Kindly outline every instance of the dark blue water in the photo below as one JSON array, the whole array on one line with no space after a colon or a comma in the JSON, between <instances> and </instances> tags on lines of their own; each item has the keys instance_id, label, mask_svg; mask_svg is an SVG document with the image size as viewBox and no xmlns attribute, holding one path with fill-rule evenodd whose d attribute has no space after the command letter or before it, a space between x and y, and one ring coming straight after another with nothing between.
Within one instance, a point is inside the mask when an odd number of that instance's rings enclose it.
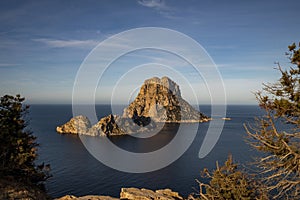
<instances>
[{"instance_id":1,"label":"dark blue water","mask_svg":"<svg viewBox=\"0 0 300 200\"><path fill-rule=\"evenodd\" d=\"M55 130L56 126L64 123L72 117L71 105L32 105L30 109L30 127L37 137L40 144L39 153L39 161L51 164L53 177L47 181L46 186L49 192L54 198L68 194L79 196L91 194L100 194L114 196L119 196L120 188L125 187L131 187L155 189L170 188L178 192L184 196L196 191L198 187L195 179L201 180L200 171L205 167L213 169L217 160L221 163L225 161L230 152L233 156L235 161L242 163L250 161L252 157L257 153L244 142L246 134L242 123L253 122L254 117L262 114L257 106L227 106L227 116L233 119L226 122L222 134L218 142L209 155L202 159L198 159L198 153L204 137L209 126L209 122L200 124L198 129L197 136L188 150L176 161L170 165L160 170L148 173L136 174L121 172L107 167L90 155L81 142L80 137L73 135L63 135L57 134ZM176 129L176 125L168 125L161 131L160 135L151 139L141 144L138 140L125 136L113 138L113 142L123 148L137 152L146 152L154 148L159 148L171 140ZM98 116L101 117L110 113L110 106L104 105L98 105L96 108ZM183 124L188 138L189 132L196 126L192 124ZM210 106L201 106L201 111L208 115L210 112Z\"/></svg>"}]
</instances>

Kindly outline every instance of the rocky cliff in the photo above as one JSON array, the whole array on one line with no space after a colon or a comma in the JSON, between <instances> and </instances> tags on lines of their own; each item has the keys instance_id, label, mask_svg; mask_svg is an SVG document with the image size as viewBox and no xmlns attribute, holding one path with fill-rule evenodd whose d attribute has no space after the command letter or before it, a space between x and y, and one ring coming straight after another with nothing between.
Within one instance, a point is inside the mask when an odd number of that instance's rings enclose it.
<instances>
[{"instance_id":1,"label":"rocky cliff","mask_svg":"<svg viewBox=\"0 0 300 200\"><path fill-rule=\"evenodd\" d=\"M97 124L91 126L90 122L87 117L83 116L77 116L72 118L66 123L60 126L56 127L56 132L63 134L80 134L92 136L110 136L123 135L137 133L143 133L153 131L157 126L151 119L146 117L126 118L111 114L107 116L102 118L101 118Z\"/></svg>"},{"instance_id":2,"label":"rocky cliff","mask_svg":"<svg viewBox=\"0 0 300 200\"><path fill-rule=\"evenodd\" d=\"M101 120L90 129L89 130L89 135L98 136L96 135L105 136L121 135L125 133L119 126L116 120L118 120L119 116L113 115L111 114L107 116L100 119Z\"/></svg>"},{"instance_id":3,"label":"rocky cliff","mask_svg":"<svg viewBox=\"0 0 300 200\"><path fill-rule=\"evenodd\" d=\"M196 110L188 103L181 97L181 92L178 85L173 81L167 77L162 77L160 80L158 77L154 77L145 81L140 90L139 93L133 102L124 110L123 117L127 118L142 117L140 116L148 117L157 122L201 122L206 121L209 119L201 113Z\"/></svg>"},{"instance_id":4,"label":"rocky cliff","mask_svg":"<svg viewBox=\"0 0 300 200\"><path fill-rule=\"evenodd\" d=\"M56 130L59 133L79 134L84 134L88 131L91 126L91 124L88 118L85 116L79 115L81 116L76 116L72 118L66 123L62 125L57 127Z\"/></svg>"},{"instance_id":5,"label":"rocky cliff","mask_svg":"<svg viewBox=\"0 0 300 200\"><path fill-rule=\"evenodd\" d=\"M185 122L203 122L208 121L208 117L207 117L195 109L186 101L181 96L181 92L178 85L173 81L167 77L158 78L158 76L145 81L143 85L142 85L138 94L134 101L126 108L125 108L122 116L113 115L111 114L103 118L95 125L91 126L90 122L86 116L77 116L73 118L65 124L57 127L56 132L61 133L82 134L94 136L109 136L129 134L151 131L157 127L156 122L180 123Z\"/></svg>"}]
</instances>

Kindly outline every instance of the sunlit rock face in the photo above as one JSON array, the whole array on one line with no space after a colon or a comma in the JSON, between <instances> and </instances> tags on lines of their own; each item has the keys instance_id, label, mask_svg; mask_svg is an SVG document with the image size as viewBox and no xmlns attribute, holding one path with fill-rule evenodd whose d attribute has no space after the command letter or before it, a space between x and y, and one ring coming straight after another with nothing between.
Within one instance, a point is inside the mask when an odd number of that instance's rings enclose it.
<instances>
[{"instance_id":1,"label":"sunlit rock face","mask_svg":"<svg viewBox=\"0 0 300 200\"><path fill-rule=\"evenodd\" d=\"M60 126L56 127L56 131L59 133L80 134L85 134L87 131L88 133L89 128L91 128L91 124L89 120L86 116L79 115L72 118L66 123Z\"/></svg>"},{"instance_id":2,"label":"sunlit rock face","mask_svg":"<svg viewBox=\"0 0 300 200\"><path fill-rule=\"evenodd\" d=\"M153 120L157 122L198 122L207 121L208 118L201 113L196 110L184 100L181 96L181 92L178 85L168 77L163 77L161 78L155 77L145 81L140 90L136 98L128 107L124 109L123 117L128 118L133 118L139 116L149 117Z\"/></svg>"},{"instance_id":3,"label":"sunlit rock face","mask_svg":"<svg viewBox=\"0 0 300 200\"><path fill-rule=\"evenodd\" d=\"M170 189L162 189L154 191L152 190L141 188L143 189L135 188L121 188L120 197L117 198L108 196L93 195L78 197L71 195L67 195L60 198L54 200L182 200L185 199L181 196L180 196L178 192L175 192Z\"/></svg>"}]
</instances>

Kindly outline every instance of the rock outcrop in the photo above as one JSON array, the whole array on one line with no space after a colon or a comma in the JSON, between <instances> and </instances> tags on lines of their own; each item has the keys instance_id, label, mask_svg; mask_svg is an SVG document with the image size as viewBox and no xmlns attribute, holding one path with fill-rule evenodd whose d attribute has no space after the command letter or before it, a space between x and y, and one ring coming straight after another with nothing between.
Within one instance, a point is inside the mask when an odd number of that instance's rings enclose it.
<instances>
[{"instance_id":1,"label":"rock outcrop","mask_svg":"<svg viewBox=\"0 0 300 200\"><path fill-rule=\"evenodd\" d=\"M80 134L94 136L105 136L120 135L125 134L125 131L119 128L118 124L120 124L115 121L115 118L120 118L119 116L109 115L108 116L101 118L101 120L96 124L92 126L88 118L84 116L76 116L72 118L65 124L57 127L56 130L58 133L62 133L62 134L66 133L75 134Z\"/></svg>"},{"instance_id":2,"label":"rock outcrop","mask_svg":"<svg viewBox=\"0 0 300 200\"><path fill-rule=\"evenodd\" d=\"M157 126L155 122L153 121L148 117L140 116L141 117L126 118L118 116L117 115L116 122L118 125L118 126L122 131L123 132L127 134L139 133L143 133L148 132L154 130Z\"/></svg>"},{"instance_id":3,"label":"rock outcrop","mask_svg":"<svg viewBox=\"0 0 300 200\"><path fill-rule=\"evenodd\" d=\"M173 192L173 191L169 189L157 190L155 192L151 190L142 188L143 189L133 188L122 188L121 191L120 195L120 199L133 200L138 200L136 199L143 200L183 200L183 198L177 193L179 192Z\"/></svg>"},{"instance_id":4,"label":"rock outcrop","mask_svg":"<svg viewBox=\"0 0 300 200\"><path fill-rule=\"evenodd\" d=\"M155 77L145 81L140 90L138 95L132 103L128 107L124 109L123 117L127 118L142 117L140 116L148 117L157 122L203 122L209 119L195 109L181 97L181 92L177 84L167 77L163 77L160 79Z\"/></svg>"},{"instance_id":5,"label":"rock outcrop","mask_svg":"<svg viewBox=\"0 0 300 200\"><path fill-rule=\"evenodd\" d=\"M87 133L90 128L91 128L91 124L88 118L85 116L79 115L81 116L76 116L70 119L66 124L56 127L56 131L59 133L80 134L84 134Z\"/></svg>"},{"instance_id":6,"label":"rock outcrop","mask_svg":"<svg viewBox=\"0 0 300 200\"><path fill-rule=\"evenodd\" d=\"M67 133L72 134L79 134L93 136L111 136L131 134L135 133L148 132L153 130L157 127L155 123L150 121L152 119L145 117L137 117L132 119L130 118L125 118L115 115L110 114L108 116L101 118L99 122L95 125L91 126L90 122L87 117L83 116L77 116L72 118L65 124L57 127L56 130L59 133L63 134Z\"/></svg>"},{"instance_id":7,"label":"rock outcrop","mask_svg":"<svg viewBox=\"0 0 300 200\"><path fill-rule=\"evenodd\" d=\"M107 196L88 196L78 197L71 195L67 195L55 200L119 200L168 200L183 200L183 196L182 198L178 193L173 191L169 189L165 189L153 191L148 189L128 188L121 188L120 198L116 198Z\"/></svg>"},{"instance_id":8,"label":"rock outcrop","mask_svg":"<svg viewBox=\"0 0 300 200\"><path fill-rule=\"evenodd\" d=\"M140 90L139 93L133 102L126 108L125 108L122 116L113 115L111 114L103 118L95 125L91 126L90 122L86 116L77 116L73 118L65 124L56 128L56 132L60 133L83 134L93 136L111 136L145 132L154 130L157 127L156 122L180 123L184 122L188 122L192 123L197 122L204 122L210 119L195 109L181 97L181 92L178 85L173 81L167 77L163 77L160 79L155 77L145 81Z\"/></svg>"},{"instance_id":9,"label":"rock outcrop","mask_svg":"<svg viewBox=\"0 0 300 200\"><path fill-rule=\"evenodd\" d=\"M119 198L116 198L108 196L101 196L91 195L79 197L77 197L73 195L67 195L60 198L54 200L119 200Z\"/></svg>"},{"instance_id":10,"label":"rock outcrop","mask_svg":"<svg viewBox=\"0 0 300 200\"><path fill-rule=\"evenodd\" d=\"M119 116L113 115L111 114L107 116L100 119L100 121L92 127L89 131L90 134L88 135L93 135L98 136L96 135L105 136L121 135L125 133L121 128L119 128L118 124L115 120L119 118Z\"/></svg>"}]
</instances>

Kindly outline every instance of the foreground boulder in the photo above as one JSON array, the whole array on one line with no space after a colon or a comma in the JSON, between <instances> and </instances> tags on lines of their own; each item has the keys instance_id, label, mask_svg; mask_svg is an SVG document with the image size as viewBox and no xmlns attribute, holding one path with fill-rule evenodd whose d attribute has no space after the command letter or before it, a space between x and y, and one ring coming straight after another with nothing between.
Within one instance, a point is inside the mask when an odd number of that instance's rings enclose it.
<instances>
[{"instance_id":1,"label":"foreground boulder","mask_svg":"<svg viewBox=\"0 0 300 200\"><path fill-rule=\"evenodd\" d=\"M100 196L90 195L81 197L77 197L73 195L66 195L66 196L56 199L57 200L119 200L119 198L116 198L108 196Z\"/></svg>"},{"instance_id":2,"label":"foreground boulder","mask_svg":"<svg viewBox=\"0 0 300 200\"><path fill-rule=\"evenodd\" d=\"M120 199L133 200L176 200L183 200L183 198L177 193L179 192L173 192L173 191L169 189L157 190L155 192L151 190L142 188L143 189L133 188L122 188L121 191L120 195Z\"/></svg>"},{"instance_id":3,"label":"foreground boulder","mask_svg":"<svg viewBox=\"0 0 300 200\"><path fill-rule=\"evenodd\" d=\"M92 195L94 196L88 196L78 197L71 195L67 195L55 200L118 200L116 199L125 200L183 200L183 198L176 192L171 191L173 190L167 189L153 191L148 189L128 188L121 188L120 198L116 198L107 196L98 196Z\"/></svg>"}]
</instances>

